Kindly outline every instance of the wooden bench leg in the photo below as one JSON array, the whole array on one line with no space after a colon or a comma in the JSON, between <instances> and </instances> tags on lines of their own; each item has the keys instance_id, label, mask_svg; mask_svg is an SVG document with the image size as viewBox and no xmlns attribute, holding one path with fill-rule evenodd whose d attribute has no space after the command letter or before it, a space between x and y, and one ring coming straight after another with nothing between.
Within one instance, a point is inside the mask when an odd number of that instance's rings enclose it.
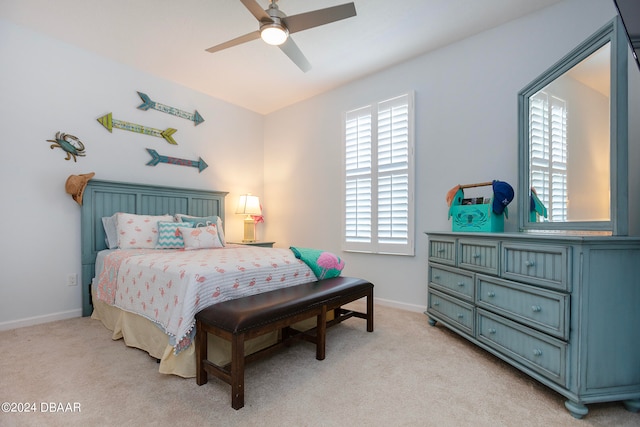
<instances>
[{"instance_id":1,"label":"wooden bench leg","mask_svg":"<svg viewBox=\"0 0 640 427\"><path fill-rule=\"evenodd\" d=\"M316 360L325 360L326 335L326 327L327 329L326 321L327 309L326 305L323 305L321 312L317 317L316 338Z\"/></svg>"},{"instance_id":2,"label":"wooden bench leg","mask_svg":"<svg viewBox=\"0 0 640 427\"><path fill-rule=\"evenodd\" d=\"M238 335L233 335L231 345L231 374L230 376L232 392L232 407L237 410L244 406L244 372L245 366L244 343L244 334L236 334Z\"/></svg>"},{"instance_id":3,"label":"wooden bench leg","mask_svg":"<svg viewBox=\"0 0 640 427\"><path fill-rule=\"evenodd\" d=\"M285 347L290 347L290 342L289 338L294 334L291 327L290 326L286 326L280 330L281 337L281 341L284 342Z\"/></svg>"},{"instance_id":4,"label":"wooden bench leg","mask_svg":"<svg viewBox=\"0 0 640 427\"><path fill-rule=\"evenodd\" d=\"M374 310L373 291L372 291L368 293L366 298L367 302L366 301L367 307L367 331L369 332L373 332L374 328L374 324L373 322L374 316L373 312Z\"/></svg>"},{"instance_id":5,"label":"wooden bench leg","mask_svg":"<svg viewBox=\"0 0 640 427\"><path fill-rule=\"evenodd\" d=\"M207 372L204 368L204 361L206 361L208 356L207 353L207 349L208 345L207 340L207 333L204 327L200 321L197 321L196 324L195 350L196 352L196 381L198 385L206 384L208 379Z\"/></svg>"}]
</instances>

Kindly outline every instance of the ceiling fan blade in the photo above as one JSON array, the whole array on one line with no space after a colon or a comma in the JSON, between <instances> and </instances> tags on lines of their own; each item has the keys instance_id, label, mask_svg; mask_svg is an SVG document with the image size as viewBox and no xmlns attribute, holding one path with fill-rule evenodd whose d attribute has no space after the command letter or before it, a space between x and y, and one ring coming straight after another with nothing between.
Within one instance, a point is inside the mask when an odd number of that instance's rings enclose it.
<instances>
[{"instance_id":1,"label":"ceiling fan blade","mask_svg":"<svg viewBox=\"0 0 640 427\"><path fill-rule=\"evenodd\" d=\"M288 37L285 43L279 46L280 49L300 68L303 72L307 72L312 68L311 65L298 47L292 39L291 37Z\"/></svg>"},{"instance_id":2,"label":"ceiling fan blade","mask_svg":"<svg viewBox=\"0 0 640 427\"><path fill-rule=\"evenodd\" d=\"M260 38L260 30L255 31L236 38L215 46L206 49L206 51L212 53L225 49L247 42Z\"/></svg>"},{"instance_id":3,"label":"ceiling fan blade","mask_svg":"<svg viewBox=\"0 0 640 427\"><path fill-rule=\"evenodd\" d=\"M258 4L256 0L240 0L247 9L255 16L258 21L272 21L272 19L262 7Z\"/></svg>"},{"instance_id":4,"label":"ceiling fan blade","mask_svg":"<svg viewBox=\"0 0 640 427\"><path fill-rule=\"evenodd\" d=\"M356 11L354 3L345 4L295 15L283 18L282 20L289 31L289 33L293 33L315 27L334 22L340 20L356 16ZM250 0L242 0L246 1Z\"/></svg>"}]
</instances>

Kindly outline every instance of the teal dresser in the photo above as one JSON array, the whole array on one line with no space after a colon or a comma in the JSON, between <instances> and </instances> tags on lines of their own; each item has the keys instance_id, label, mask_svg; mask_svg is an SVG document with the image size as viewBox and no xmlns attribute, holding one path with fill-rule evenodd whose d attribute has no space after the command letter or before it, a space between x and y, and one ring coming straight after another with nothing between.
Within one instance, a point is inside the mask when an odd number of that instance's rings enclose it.
<instances>
[{"instance_id":1,"label":"teal dresser","mask_svg":"<svg viewBox=\"0 0 640 427\"><path fill-rule=\"evenodd\" d=\"M565 406L574 417L581 418L589 412L585 404L621 400L630 411L640 411L640 238L552 233L470 233L428 232L428 304L426 313L432 326L439 322L566 397Z\"/></svg>"}]
</instances>

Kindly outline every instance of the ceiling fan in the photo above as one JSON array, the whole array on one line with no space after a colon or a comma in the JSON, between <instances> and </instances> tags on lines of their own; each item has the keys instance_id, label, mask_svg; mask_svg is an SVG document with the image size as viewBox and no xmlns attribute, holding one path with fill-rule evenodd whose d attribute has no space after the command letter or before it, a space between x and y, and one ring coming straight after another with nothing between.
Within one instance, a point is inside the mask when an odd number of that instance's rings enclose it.
<instances>
[{"instance_id":1,"label":"ceiling fan","mask_svg":"<svg viewBox=\"0 0 640 427\"><path fill-rule=\"evenodd\" d=\"M354 3L350 3L299 14L291 16L287 16L278 9L277 0L271 0L267 10L263 10L256 0L240 0L243 4L255 17L259 22L259 30L249 33L205 50L212 53L247 42L260 38L269 44L278 46L302 71L306 72L311 69L311 65L298 47L291 38L290 34L305 30L355 16L356 12Z\"/></svg>"}]
</instances>

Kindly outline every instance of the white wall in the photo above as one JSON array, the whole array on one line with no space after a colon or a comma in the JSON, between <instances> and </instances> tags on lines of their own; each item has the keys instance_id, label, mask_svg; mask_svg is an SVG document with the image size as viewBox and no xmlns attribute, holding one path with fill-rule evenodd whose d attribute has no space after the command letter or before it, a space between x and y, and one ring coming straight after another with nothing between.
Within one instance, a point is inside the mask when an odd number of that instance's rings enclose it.
<instances>
[{"instance_id":1,"label":"white wall","mask_svg":"<svg viewBox=\"0 0 640 427\"><path fill-rule=\"evenodd\" d=\"M567 121L567 154L568 164L567 169L572 172L567 176L567 187L569 198L567 217L569 221L577 221L610 220L610 183L610 103L608 97L574 80L570 79L571 84L567 85L564 95L567 102L567 110L569 117ZM561 96L563 92L555 92Z\"/></svg>"},{"instance_id":2,"label":"white wall","mask_svg":"<svg viewBox=\"0 0 640 427\"><path fill-rule=\"evenodd\" d=\"M368 278L376 285L376 297L409 309L423 310L426 305L426 230L449 230L444 195L455 184L500 179L517 185L517 92L616 14L610 0L568 0L556 6L408 62L264 117L105 59L0 20L0 81L2 133L0 164L0 198L8 223L3 228L0 259L0 329L81 315L80 288L66 286L67 273L80 273L80 249L79 208L63 190L68 175L95 171L97 179L181 186L228 191L226 232L230 239L241 239L242 223L233 213L238 195L248 191L263 197L266 223L258 229L260 239L277 241L276 246L303 245L335 251L346 259L346 274ZM416 91L416 218L416 257L366 255L340 252L342 112L407 90ZM119 119L158 128L175 127L178 146L170 146L164 140L115 129L110 135L95 119L111 111ZM190 111L197 108L206 121L196 128L187 121L155 111L140 112L137 91L145 92L155 101ZM52 139L57 130L79 136L87 146L87 157L66 162L60 149L51 150L46 140ZM150 157L144 148L153 148L163 154L192 159L201 156L210 166L200 174L195 169L171 165L145 166ZM640 233L640 198L634 197L632 228ZM632 157L640 158L639 127L632 129ZM517 208L513 202L507 229L516 229ZM630 167L630 181L640 181L640 168ZM640 93L640 78L632 77L631 86ZM639 118L639 106L631 103L631 116Z\"/></svg>"},{"instance_id":3,"label":"white wall","mask_svg":"<svg viewBox=\"0 0 640 427\"><path fill-rule=\"evenodd\" d=\"M60 318L81 315L81 288L67 285L67 274L81 273L80 252L80 208L65 191L64 186L68 175L94 171L96 179L179 186L227 191L227 233L231 239L242 238L242 220L233 214L238 194L245 192L263 193L263 116L146 74L28 30L0 20L1 93L0 116L2 127L0 163L0 198L5 220L0 247L0 329ZM117 129L110 133L95 119L111 111L114 118L161 129L172 127L179 130L174 136L179 145L170 145L162 139ZM152 100L188 111L198 110L206 121L196 127L192 122L154 110L144 111L136 109L141 102L136 91L147 93ZM64 160L65 154L58 148L52 150L47 140L53 139L57 130L78 136L86 146L86 157L79 157L77 162ZM145 148L152 148L164 155L189 159L203 158L209 165L201 174L196 168L163 164L152 167L145 165L151 158Z\"/></svg>"},{"instance_id":4,"label":"white wall","mask_svg":"<svg viewBox=\"0 0 640 427\"><path fill-rule=\"evenodd\" d=\"M376 298L410 309L422 310L426 307L427 239L423 232L430 230L450 230L444 194L454 185L501 179L517 186L517 92L616 15L613 3L607 0L568 0L560 4L397 66L267 116L265 126L265 191L271 217L266 226L267 237L282 246L308 245L338 252L347 261L344 274L367 278L375 284ZM341 202L342 192L341 161L342 143L341 114L345 111L397 95L408 90L416 90L416 257L408 257L359 254L340 252ZM507 232L517 229L517 207L515 201L509 206L510 217L506 224Z\"/></svg>"}]
</instances>

